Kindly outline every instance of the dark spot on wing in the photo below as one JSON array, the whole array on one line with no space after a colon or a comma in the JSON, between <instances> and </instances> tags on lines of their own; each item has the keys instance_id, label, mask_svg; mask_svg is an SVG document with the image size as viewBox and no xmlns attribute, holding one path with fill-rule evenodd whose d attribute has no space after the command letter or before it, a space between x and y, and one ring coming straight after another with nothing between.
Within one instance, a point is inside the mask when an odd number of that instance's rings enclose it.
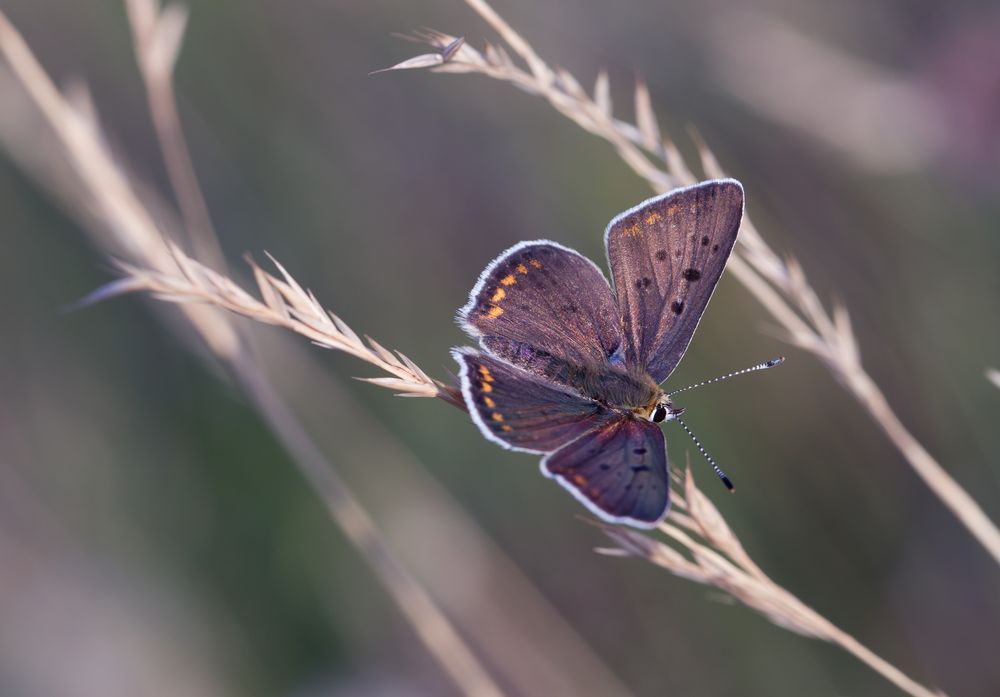
<instances>
[{"instance_id":1,"label":"dark spot on wing","mask_svg":"<svg viewBox=\"0 0 1000 697\"><path fill-rule=\"evenodd\" d=\"M684 302L680 300L677 300L671 303L671 309L674 313L679 315L683 312L684 306Z\"/></svg>"},{"instance_id":2,"label":"dark spot on wing","mask_svg":"<svg viewBox=\"0 0 1000 697\"><path fill-rule=\"evenodd\" d=\"M703 236L701 239L701 245L704 246L708 246L710 239L708 236Z\"/></svg>"},{"instance_id":3,"label":"dark spot on wing","mask_svg":"<svg viewBox=\"0 0 1000 697\"><path fill-rule=\"evenodd\" d=\"M701 277L701 272L698 270L693 268L689 268L684 271L682 275L687 281L692 282L699 280Z\"/></svg>"},{"instance_id":4,"label":"dark spot on wing","mask_svg":"<svg viewBox=\"0 0 1000 697\"><path fill-rule=\"evenodd\" d=\"M678 250L675 250L674 255L676 258L680 258L682 256L682 252L680 249L676 249Z\"/></svg>"},{"instance_id":5,"label":"dark spot on wing","mask_svg":"<svg viewBox=\"0 0 1000 697\"><path fill-rule=\"evenodd\" d=\"M717 252L719 250L719 246L718 244L714 244L712 250L713 252Z\"/></svg>"},{"instance_id":6,"label":"dark spot on wing","mask_svg":"<svg viewBox=\"0 0 1000 697\"><path fill-rule=\"evenodd\" d=\"M650 467L646 465L636 465L629 468L635 473L645 472L652 471Z\"/></svg>"},{"instance_id":7,"label":"dark spot on wing","mask_svg":"<svg viewBox=\"0 0 1000 697\"><path fill-rule=\"evenodd\" d=\"M645 448L636 448L633 450L634 454L639 455L645 454L648 450Z\"/></svg>"},{"instance_id":8,"label":"dark spot on wing","mask_svg":"<svg viewBox=\"0 0 1000 697\"><path fill-rule=\"evenodd\" d=\"M610 465L606 463L603 463L599 465L599 469L602 471L606 471L610 469Z\"/></svg>"},{"instance_id":9,"label":"dark spot on wing","mask_svg":"<svg viewBox=\"0 0 1000 697\"><path fill-rule=\"evenodd\" d=\"M656 260L661 261L666 260L667 256L667 252L663 249L656 251L655 256Z\"/></svg>"},{"instance_id":10,"label":"dark spot on wing","mask_svg":"<svg viewBox=\"0 0 1000 697\"><path fill-rule=\"evenodd\" d=\"M647 277L643 277L639 279L636 279L635 283L635 287L640 290L648 287L651 283L651 279Z\"/></svg>"}]
</instances>

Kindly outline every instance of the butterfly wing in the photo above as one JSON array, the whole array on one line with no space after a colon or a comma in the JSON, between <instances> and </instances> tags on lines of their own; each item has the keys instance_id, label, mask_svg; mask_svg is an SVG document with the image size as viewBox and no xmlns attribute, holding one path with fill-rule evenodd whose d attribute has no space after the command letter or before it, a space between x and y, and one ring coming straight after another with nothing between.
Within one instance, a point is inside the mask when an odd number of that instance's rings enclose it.
<instances>
[{"instance_id":1,"label":"butterfly wing","mask_svg":"<svg viewBox=\"0 0 1000 697\"><path fill-rule=\"evenodd\" d=\"M541 379L522 369L472 349L460 348L451 352L461 367L460 376L462 393L469 413L485 437L508 448L537 453L551 452L613 418L614 413L597 403L558 385Z\"/></svg>"},{"instance_id":2,"label":"butterfly wing","mask_svg":"<svg viewBox=\"0 0 1000 697\"><path fill-rule=\"evenodd\" d=\"M542 459L541 468L544 475L555 479L600 518L613 523L623 523L642 528L653 528L666 514L669 501L669 487L665 441L658 425L618 413L616 418L590 431Z\"/></svg>"},{"instance_id":3,"label":"butterfly wing","mask_svg":"<svg viewBox=\"0 0 1000 697\"><path fill-rule=\"evenodd\" d=\"M626 340L625 362L632 366L643 366L657 383L665 380L684 354L725 266L736 239L743 211L744 197L742 186L736 180L717 180L706 182L651 199L616 217L606 229L605 242L617 301L622 313Z\"/></svg>"},{"instance_id":4,"label":"butterfly wing","mask_svg":"<svg viewBox=\"0 0 1000 697\"><path fill-rule=\"evenodd\" d=\"M458 320L462 327L489 352L540 376L545 376L553 358L579 366L622 360L624 339L619 312L610 287L603 274L591 261L574 251L548 241L523 242L505 251L486 268L472 292L468 303L459 311Z\"/></svg>"}]
</instances>

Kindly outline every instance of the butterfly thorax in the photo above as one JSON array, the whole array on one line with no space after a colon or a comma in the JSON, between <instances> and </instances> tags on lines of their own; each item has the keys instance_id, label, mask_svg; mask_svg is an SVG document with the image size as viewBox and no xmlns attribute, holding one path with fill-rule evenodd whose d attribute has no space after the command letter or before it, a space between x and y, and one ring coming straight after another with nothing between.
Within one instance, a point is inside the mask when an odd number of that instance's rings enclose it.
<instances>
[{"instance_id":1,"label":"butterfly thorax","mask_svg":"<svg viewBox=\"0 0 1000 697\"><path fill-rule=\"evenodd\" d=\"M648 374L640 370L629 370L611 365L599 366L590 365L577 367L568 384L586 396L609 407L633 412L646 419L660 400L662 393L659 387Z\"/></svg>"},{"instance_id":2,"label":"butterfly thorax","mask_svg":"<svg viewBox=\"0 0 1000 697\"><path fill-rule=\"evenodd\" d=\"M495 337L488 337L484 342L495 354L535 374L570 388L608 408L633 412L642 418L648 418L658 404L663 402L663 392L651 376L644 370L608 363L603 364L566 359L516 341L499 340Z\"/></svg>"}]
</instances>

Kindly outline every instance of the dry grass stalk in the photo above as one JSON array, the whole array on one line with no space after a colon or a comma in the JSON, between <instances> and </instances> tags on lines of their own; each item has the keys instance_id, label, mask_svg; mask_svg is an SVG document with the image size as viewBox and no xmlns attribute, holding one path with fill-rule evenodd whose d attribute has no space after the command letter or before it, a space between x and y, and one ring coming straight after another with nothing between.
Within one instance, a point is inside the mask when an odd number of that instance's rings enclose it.
<instances>
[{"instance_id":1,"label":"dry grass stalk","mask_svg":"<svg viewBox=\"0 0 1000 697\"><path fill-rule=\"evenodd\" d=\"M461 397L455 388L432 378L402 353L390 351L370 337L363 339L335 314L322 306L311 291L305 289L276 261L272 260L282 277L272 275L250 260L259 297L250 294L224 274L215 271L188 256L172 242L169 248L178 270L174 273L158 271L123 262L118 264L125 276L91 296L91 300L102 300L121 293L141 291L148 292L162 300L182 304L208 304L265 324L279 326L306 337L319 346L344 352L369 363L388 373L391 377L361 378L367 382L396 391L400 396L423 397L438 397L464 409Z\"/></svg>"},{"instance_id":2,"label":"dry grass stalk","mask_svg":"<svg viewBox=\"0 0 1000 697\"><path fill-rule=\"evenodd\" d=\"M861 367L859 351L845 307L837 306L828 313L800 267L793 259L782 259L769 247L748 218L729 268L781 325L789 342L816 355L865 408L905 456L913 468L1000 563L1000 533L966 492L959 487L901 424L875 383ZM592 98L568 70L550 68L524 39L483 0L466 0L491 26L527 67L519 66L503 46L487 45L481 53L457 37L438 32L423 32L417 36L439 50L436 63L429 54L397 65L393 68L429 67L436 72L477 73L507 82L544 98L558 111L588 131L610 142L625 162L659 193L697 179L674 145L661 136L647 87L640 81L635 90L636 124L614 118L607 74L598 75ZM772 581L751 559L719 512L698 489L688 470L684 498L676 496L673 510L659 529L687 552L689 556L643 533L621 527L602 526L619 547L605 553L636 555L689 580L717 587L789 631L840 645L910 695L929 697L942 694L918 684ZM709 177L725 176L722 169L706 146L700 143L701 167Z\"/></svg>"},{"instance_id":3,"label":"dry grass stalk","mask_svg":"<svg viewBox=\"0 0 1000 697\"><path fill-rule=\"evenodd\" d=\"M372 379L375 383L414 396L437 396L455 402L453 390L430 378L404 356L390 352L371 340L366 344L349 327L322 306L278 265L281 279L253 266L261 300L251 295L225 276L192 259L175 245L164 243L152 218L131 191L124 176L105 149L95 121L60 95L14 29L0 12L0 49L61 139L69 159L94 196L101 217L133 253L122 266L127 276L99 295L143 289L181 304L184 312L218 355L233 362L247 390L256 395L264 416L286 442L340 524L371 563L421 637L466 695L501 694L421 587L391 557L373 560L382 550L372 523L280 401L276 403L264 376L243 360L238 334L216 312L204 313L200 302L298 332L321 345L342 350L378 366L394 377ZM751 560L716 509L696 488L688 473L685 498L675 496L675 509L660 529L689 551L691 560L667 545L635 531L608 527L605 531L621 546L615 551L640 556L690 580L719 587L789 630L838 643L911 694L926 697L936 694L907 678L768 579ZM613 119L606 74L598 78L593 101L566 70L552 71L486 3L466 0L492 24L530 67L530 73L517 68L502 47L490 47L481 55L457 38L435 33L424 35L441 53L407 61L396 68L436 65L438 70L485 73L546 97L556 108L588 130L611 141L625 161L659 191L695 179L674 147L661 139L645 86L636 88L637 126ZM742 240L741 257L730 266L784 326L793 342L825 358L835 373L858 357L845 312L827 315L796 265L776 257L748 222ZM153 110L174 108L174 125L169 115L156 117L165 153L181 146L170 143L177 116L171 95L151 94L165 84L155 71L170 73L182 33L183 19L165 19L148 0L130 6L140 55ZM171 175L190 231L211 231L206 209L202 215L184 189L194 175L175 151ZM703 166L711 174L718 169L707 150L703 150ZM648 152L660 159L665 170L651 163Z\"/></svg>"},{"instance_id":4,"label":"dry grass stalk","mask_svg":"<svg viewBox=\"0 0 1000 697\"><path fill-rule=\"evenodd\" d=\"M325 504L330 514L369 565L427 649L462 694L472 697L501 697L501 690L431 597L387 545L373 521L254 362L243 340L223 314L203 303L180 304L181 312L214 355L230 366L239 383ZM160 279L197 279L204 288L213 288L234 305L254 300L228 280L184 255L165 235L133 189L126 174L110 154L88 102L72 102L56 88L19 33L0 10L0 53L55 135L65 159L86 195L86 208L75 211L83 221L94 222L103 234L95 236L99 244L112 245L128 266ZM373 342L367 347L345 324L327 313L287 275L283 281L261 272L256 276L269 290L261 290L267 302L248 303L256 312L282 312L285 321L314 332L322 342L371 360L405 384L421 382L428 391L432 381L404 357L394 355ZM172 92L162 94L183 36L183 14L171 9L161 13L154 0L132 0L129 7L140 61L154 110L169 109L176 115ZM175 163L171 175L180 200L193 193L200 198L193 171L183 168L183 154L166 152L184 147L177 120L173 124L160 113L157 131L167 158ZM194 230L195 246L211 256L217 248L206 211L200 230ZM105 292L123 291L135 280L127 278Z\"/></svg>"},{"instance_id":5,"label":"dry grass stalk","mask_svg":"<svg viewBox=\"0 0 1000 697\"><path fill-rule=\"evenodd\" d=\"M285 280L278 279L250 261L263 303L258 301L225 276L211 268L225 269L225 260L212 223L210 213L201 191L180 122L173 85L173 71L180 51L188 16L186 8L175 4L160 8L154 0L125 0L138 64L146 89L147 99L171 184L177 199L194 258L190 257L171 241L167 244L181 274L173 277L126 264L121 265L133 278L113 285L119 290L148 290L162 298L177 301L202 301L267 324L282 326L310 338L320 346L343 351L375 365L394 377L370 378L365 381L395 390L402 396L440 397L461 408L465 406L457 390L431 378L400 352L391 352L369 337L364 341L341 319L321 306L312 293L304 290L275 259L271 259Z\"/></svg>"},{"instance_id":6,"label":"dry grass stalk","mask_svg":"<svg viewBox=\"0 0 1000 697\"><path fill-rule=\"evenodd\" d=\"M173 4L160 8L155 0L125 0L137 63L145 86L148 104L171 186L176 196L183 221L182 232L187 235L195 257L221 270L224 266L224 257L212 224L209 211L198 184L193 164L182 130L174 91L173 74L184 36L188 15L187 7Z\"/></svg>"},{"instance_id":7,"label":"dry grass stalk","mask_svg":"<svg viewBox=\"0 0 1000 697\"><path fill-rule=\"evenodd\" d=\"M928 486L1000 564L1000 530L971 497L904 426L873 379L865 372L846 308L838 304L828 312L796 260L779 256L760 235L751 219L745 217L736 251L727 268L781 325L785 340L817 356L845 389L854 396ZM512 28L485 0L465 0L497 33L525 67L516 62L502 45L487 44L481 52L455 36L429 30L416 35L439 52L398 64L392 68L428 67L437 72L480 74L509 83L547 100L556 110L591 133L608 141L627 165L647 181L657 193L696 181L696 176L672 142L662 137L646 85L640 81L635 88L635 124L614 118L606 73L599 74L592 97L568 70L548 66L525 39ZM701 169L712 178L726 175L705 144L699 143ZM439 56L435 64L429 60L432 55Z\"/></svg>"},{"instance_id":8,"label":"dry grass stalk","mask_svg":"<svg viewBox=\"0 0 1000 697\"><path fill-rule=\"evenodd\" d=\"M764 616L776 625L806 637L820 639L842 647L910 695L917 697L942 697L944 693L932 690L914 681L769 578L752 560L719 511L698 488L688 467L684 477L674 476L683 486L684 496L674 494L670 513L659 528L677 547L626 527L600 524L605 533L616 543L617 547L597 550L603 554L638 557L667 570L677 576L718 589Z\"/></svg>"}]
</instances>

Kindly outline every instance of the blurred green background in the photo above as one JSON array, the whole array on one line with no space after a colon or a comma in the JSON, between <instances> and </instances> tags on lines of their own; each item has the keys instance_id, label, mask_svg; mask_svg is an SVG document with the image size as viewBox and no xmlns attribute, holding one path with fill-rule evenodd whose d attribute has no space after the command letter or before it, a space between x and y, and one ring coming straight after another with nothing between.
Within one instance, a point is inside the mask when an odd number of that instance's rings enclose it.
<instances>
[{"instance_id":1,"label":"blurred green background","mask_svg":"<svg viewBox=\"0 0 1000 697\"><path fill-rule=\"evenodd\" d=\"M111 279L110 266L71 219L6 156L0 175L0 695L448 695L454 692L252 409L159 321L176 311L135 296L65 314L62 307ZM633 76L646 78L663 125L691 153L686 129L693 124L748 191L748 209L774 248L797 257L824 299L841 298L851 311L866 365L904 421L995 521L1000 519L1000 391L983 377L987 366L1000 366L1000 42L1000 13L994 3L770 1L585 3L507 0L496 6L544 55L588 82L607 66L618 112L630 119ZM454 369L446 350L467 341L452 320L485 263L518 240L548 237L604 262L600 235L608 219L651 193L611 151L537 99L485 78L412 73L366 74L424 51L390 35L427 25L481 43L496 38L463 3L337 0L195 1L176 78L180 105L199 175L228 256L242 280L241 254L270 252L347 322L443 378ZM261 327L270 372L392 541L512 695L896 695L895 688L834 647L794 636L712 592L636 560L594 555L606 541L563 490L539 476L535 457L503 451L482 439L465 415L437 401L403 399L349 378L375 369ZM685 395L688 421L739 486L729 497L695 456L694 471L755 558L773 578L911 676L957 696L1000 695L1000 571L815 359L781 343L761 308L734 279L725 277L672 386L787 353L783 368ZM86 79L115 151L142 180L168 193L122 8L116 0L2 0L3 8L59 83ZM692 444L668 424L671 459L683 463Z\"/></svg>"}]
</instances>

